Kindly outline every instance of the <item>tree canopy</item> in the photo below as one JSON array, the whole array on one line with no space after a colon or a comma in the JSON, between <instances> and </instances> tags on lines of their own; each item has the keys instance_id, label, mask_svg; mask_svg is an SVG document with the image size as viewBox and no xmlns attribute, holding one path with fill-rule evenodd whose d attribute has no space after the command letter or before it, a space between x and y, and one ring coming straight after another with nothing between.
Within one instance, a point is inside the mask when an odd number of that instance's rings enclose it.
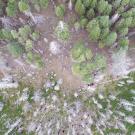
<instances>
[{"instance_id":1,"label":"tree canopy","mask_svg":"<svg viewBox=\"0 0 135 135\"><path fill-rule=\"evenodd\" d=\"M117 43L120 47L122 45L123 47L123 44L121 44L121 37L127 40L128 40L128 34L130 30L134 27L135 27L135 0L84 0L75 0L75 12L79 15L77 16L82 17L89 20L87 24L87 30L89 34L90 39L97 41L105 45L110 46ZM128 45L128 42L126 42L126 45Z\"/></svg>"}]
</instances>

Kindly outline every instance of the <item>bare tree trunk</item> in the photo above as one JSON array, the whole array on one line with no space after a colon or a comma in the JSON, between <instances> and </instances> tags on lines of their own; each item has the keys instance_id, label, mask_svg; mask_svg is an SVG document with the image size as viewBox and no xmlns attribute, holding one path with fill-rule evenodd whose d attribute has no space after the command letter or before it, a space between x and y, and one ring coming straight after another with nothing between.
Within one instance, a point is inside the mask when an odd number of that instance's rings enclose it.
<instances>
[{"instance_id":1,"label":"bare tree trunk","mask_svg":"<svg viewBox=\"0 0 135 135\"><path fill-rule=\"evenodd\" d=\"M120 15L117 13L113 15L111 19L111 23L112 25L116 23L115 22L119 19Z\"/></svg>"},{"instance_id":2,"label":"bare tree trunk","mask_svg":"<svg viewBox=\"0 0 135 135\"><path fill-rule=\"evenodd\" d=\"M68 4L68 8L71 12L73 8L72 0L69 0Z\"/></svg>"}]
</instances>

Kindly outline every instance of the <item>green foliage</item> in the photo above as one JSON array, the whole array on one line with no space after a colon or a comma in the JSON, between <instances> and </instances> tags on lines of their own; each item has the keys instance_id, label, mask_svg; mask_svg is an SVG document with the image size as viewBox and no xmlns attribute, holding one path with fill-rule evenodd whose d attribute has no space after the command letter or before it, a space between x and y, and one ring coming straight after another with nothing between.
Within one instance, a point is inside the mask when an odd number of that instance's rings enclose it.
<instances>
[{"instance_id":1,"label":"green foliage","mask_svg":"<svg viewBox=\"0 0 135 135\"><path fill-rule=\"evenodd\" d=\"M15 30L11 30L11 34L15 40L16 39L18 38L18 32Z\"/></svg>"},{"instance_id":2,"label":"green foliage","mask_svg":"<svg viewBox=\"0 0 135 135\"><path fill-rule=\"evenodd\" d=\"M31 64L35 64L38 68L42 68L44 65L43 61L42 60L40 55L36 53L31 52L33 51L28 51L27 54L27 62Z\"/></svg>"},{"instance_id":3,"label":"green foliage","mask_svg":"<svg viewBox=\"0 0 135 135\"><path fill-rule=\"evenodd\" d=\"M75 44L71 51L72 59L77 62L82 62L86 60L90 60L93 56L93 55L90 49L87 49L85 48L83 43L81 42L79 42Z\"/></svg>"},{"instance_id":4,"label":"green foliage","mask_svg":"<svg viewBox=\"0 0 135 135\"><path fill-rule=\"evenodd\" d=\"M81 28L86 28L88 32L89 37L94 41L98 41L102 47L106 45L110 45L111 46L114 42L119 41L121 37L123 37L127 36L130 29L134 27L135 27L135 1L133 0L84 0L86 1L80 0L76 0L75 3L75 10L77 14L78 14L80 18L83 16L83 18L89 20L87 27L81 26ZM112 37L112 39L108 39L111 37ZM116 36L119 35L121 36Z\"/></svg>"},{"instance_id":5,"label":"green foliage","mask_svg":"<svg viewBox=\"0 0 135 135\"><path fill-rule=\"evenodd\" d=\"M110 45L114 44L117 38L117 33L116 32L112 32L110 33L109 33L105 39L103 41L106 45L110 46Z\"/></svg>"},{"instance_id":6,"label":"green foliage","mask_svg":"<svg viewBox=\"0 0 135 135\"><path fill-rule=\"evenodd\" d=\"M85 8L82 2L82 0L77 0L75 6L75 10L78 15L83 15L85 12Z\"/></svg>"},{"instance_id":7,"label":"green foliage","mask_svg":"<svg viewBox=\"0 0 135 135\"><path fill-rule=\"evenodd\" d=\"M19 1L18 5L20 12L25 12L29 11L30 8L28 4L25 0L20 0L22 1Z\"/></svg>"},{"instance_id":8,"label":"green foliage","mask_svg":"<svg viewBox=\"0 0 135 135\"><path fill-rule=\"evenodd\" d=\"M26 42L25 49L26 47L26 51L32 50L33 46L32 40L28 39Z\"/></svg>"},{"instance_id":9,"label":"green foliage","mask_svg":"<svg viewBox=\"0 0 135 135\"><path fill-rule=\"evenodd\" d=\"M4 4L3 0L0 0L0 15L3 15L3 12Z\"/></svg>"},{"instance_id":10,"label":"green foliage","mask_svg":"<svg viewBox=\"0 0 135 135\"><path fill-rule=\"evenodd\" d=\"M107 66L107 62L105 61L107 61L105 56L98 54L95 56L95 62L97 69L105 69Z\"/></svg>"},{"instance_id":11,"label":"green foliage","mask_svg":"<svg viewBox=\"0 0 135 135\"><path fill-rule=\"evenodd\" d=\"M94 72L96 72L96 71L105 69L107 65L106 60L106 58L104 56L100 55L93 56L92 51L88 48L85 47L83 42L79 42L75 44L71 50L71 55L73 62L74 62L72 66L72 70L73 74L81 77L82 81L90 83L92 83L94 79Z\"/></svg>"},{"instance_id":12,"label":"green foliage","mask_svg":"<svg viewBox=\"0 0 135 135\"><path fill-rule=\"evenodd\" d=\"M41 7L42 8L47 8L49 3L49 0L39 0L39 4Z\"/></svg>"},{"instance_id":13,"label":"green foliage","mask_svg":"<svg viewBox=\"0 0 135 135\"><path fill-rule=\"evenodd\" d=\"M122 27L127 27L131 26L132 22L133 17L132 19L132 17L127 17L129 18L124 18L120 20L116 26L118 28L122 28L120 27L124 28Z\"/></svg>"},{"instance_id":14,"label":"green foliage","mask_svg":"<svg viewBox=\"0 0 135 135\"><path fill-rule=\"evenodd\" d=\"M128 33L128 28L120 28L118 31L118 32L122 37L127 35Z\"/></svg>"},{"instance_id":15,"label":"green foliage","mask_svg":"<svg viewBox=\"0 0 135 135\"><path fill-rule=\"evenodd\" d=\"M69 29L67 24L62 21L60 21L58 25L55 29L55 34L59 40L66 41L69 39L70 35Z\"/></svg>"},{"instance_id":16,"label":"green foliage","mask_svg":"<svg viewBox=\"0 0 135 135\"><path fill-rule=\"evenodd\" d=\"M109 28L108 27L101 30L101 32L100 37L101 41L106 38L109 33Z\"/></svg>"},{"instance_id":17,"label":"green foliage","mask_svg":"<svg viewBox=\"0 0 135 135\"><path fill-rule=\"evenodd\" d=\"M91 3L91 0L84 0L86 1L82 1L84 6L87 8L90 7Z\"/></svg>"},{"instance_id":18,"label":"green foliage","mask_svg":"<svg viewBox=\"0 0 135 135\"><path fill-rule=\"evenodd\" d=\"M79 22L75 22L74 25L75 30L77 31L81 29L81 26Z\"/></svg>"},{"instance_id":19,"label":"green foliage","mask_svg":"<svg viewBox=\"0 0 135 135\"><path fill-rule=\"evenodd\" d=\"M28 62L31 62L35 64L36 66L40 68L43 67L43 62L39 54L31 53L30 53L33 49L33 45L35 41L39 38L39 33L33 30L32 29L29 25L25 25L22 27L18 28L18 30L1 29L0 32L0 40L4 40L8 42L9 44L7 46L9 52L15 57L17 57L21 56L25 53L27 53Z\"/></svg>"},{"instance_id":20,"label":"green foliage","mask_svg":"<svg viewBox=\"0 0 135 135\"><path fill-rule=\"evenodd\" d=\"M22 55L25 51L25 50L23 46L17 42L10 42L7 46L8 50L14 57L18 57Z\"/></svg>"},{"instance_id":21,"label":"green foliage","mask_svg":"<svg viewBox=\"0 0 135 135\"><path fill-rule=\"evenodd\" d=\"M72 57L74 61L80 62L85 61L85 57L84 52L85 52L85 48L82 43L78 43L72 48L71 53Z\"/></svg>"},{"instance_id":22,"label":"green foliage","mask_svg":"<svg viewBox=\"0 0 135 135\"><path fill-rule=\"evenodd\" d=\"M44 64L42 60L40 55L35 53L34 54L34 61L35 65L39 68L41 68L45 65Z\"/></svg>"},{"instance_id":23,"label":"green foliage","mask_svg":"<svg viewBox=\"0 0 135 135\"><path fill-rule=\"evenodd\" d=\"M130 0L129 5L131 6L135 6L135 0Z\"/></svg>"},{"instance_id":24,"label":"green foliage","mask_svg":"<svg viewBox=\"0 0 135 135\"><path fill-rule=\"evenodd\" d=\"M99 39L101 30L100 29L99 24L97 20L93 19L93 20L89 22L87 26L87 30L89 33L90 38L95 41Z\"/></svg>"},{"instance_id":25,"label":"green foliage","mask_svg":"<svg viewBox=\"0 0 135 135\"><path fill-rule=\"evenodd\" d=\"M12 34L11 34L9 29L2 29L2 33L4 41L5 40L12 40L13 38Z\"/></svg>"},{"instance_id":26,"label":"green foliage","mask_svg":"<svg viewBox=\"0 0 135 135\"><path fill-rule=\"evenodd\" d=\"M32 0L31 2L38 13L39 12L40 12L41 9L43 9L47 8L49 4L49 0Z\"/></svg>"},{"instance_id":27,"label":"green foliage","mask_svg":"<svg viewBox=\"0 0 135 135\"><path fill-rule=\"evenodd\" d=\"M84 18L83 17L80 21L80 25L82 29L85 28L86 28L88 21L88 19Z\"/></svg>"},{"instance_id":28,"label":"green foliage","mask_svg":"<svg viewBox=\"0 0 135 135\"><path fill-rule=\"evenodd\" d=\"M58 17L63 17L65 13L65 6L62 4L61 4L55 8L55 12Z\"/></svg>"},{"instance_id":29,"label":"green foliage","mask_svg":"<svg viewBox=\"0 0 135 135\"><path fill-rule=\"evenodd\" d=\"M40 37L39 32L34 32L31 34L31 38L35 41L37 41L39 38Z\"/></svg>"},{"instance_id":30,"label":"green foliage","mask_svg":"<svg viewBox=\"0 0 135 135\"><path fill-rule=\"evenodd\" d=\"M100 0L98 3L98 12L101 14L105 15L109 15L112 9L112 7L109 3L108 5L108 2L104 0Z\"/></svg>"},{"instance_id":31,"label":"green foliage","mask_svg":"<svg viewBox=\"0 0 135 135\"><path fill-rule=\"evenodd\" d=\"M99 24L101 29L104 28L108 28L109 26L109 16L102 16L98 17Z\"/></svg>"},{"instance_id":32,"label":"green foliage","mask_svg":"<svg viewBox=\"0 0 135 135\"><path fill-rule=\"evenodd\" d=\"M7 5L6 10L7 15L11 17L14 16L15 16L17 9L17 2L14 0L9 0Z\"/></svg>"},{"instance_id":33,"label":"green foliage","mask_svg":"<svg viewBox=\"0 0 135 135\"><path fill-rule=\"evenodd\" d=\"M98 0L89 0L91 1L90 6L91 8L95 8L97 6Z\"/></svg>"},{"instance_id":34,"label":"green foliage","mask_svg":"<svg viewBox=\"0 0 135 135\"><path fill-rule=\"evenodd\" d=\"M30 32L31 34L31 29L29 25L26 25L20 28L19 29L18 34L19 34L21 39L23 40L21 41L26 41L26 39L28 39Z\"/></svg>"},{"instance_id":35,"label":"green foliage","mask_svg":"<svg viewBox=\"0 0 135 135\"><path fill-rule=\"evenodd\" d=\"M87 13L87 17L88 19L92 19L95 15L95 13L93 9L89 9Z\"/></svg>"},{"instance_id":36,"label":"green foliage","mask_svg":"<svg viewBox=\"0 0 135 135\"><path fill-rule=\"evenodd\" d=\"M123 38L119 40L119 43L120 47L124 48L128 46L129 44L129 40L127 38Z\"/></svg>"}]
</instances>

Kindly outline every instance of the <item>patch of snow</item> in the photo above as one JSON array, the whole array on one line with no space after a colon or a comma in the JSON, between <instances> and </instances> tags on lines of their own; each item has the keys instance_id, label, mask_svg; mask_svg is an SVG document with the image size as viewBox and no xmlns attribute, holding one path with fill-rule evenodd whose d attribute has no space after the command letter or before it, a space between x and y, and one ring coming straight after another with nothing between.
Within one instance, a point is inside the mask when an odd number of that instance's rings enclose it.
<instances>
[{"instance_id":1,"label":"patch of snow","mask_svg":"<svg viewBox=\"0 0 135 135\"><path fill-rule=\"evenodd\" d=\"M74 95L77 99L78 96L78 93L75 92Z\"/></svg>"},{"instance_id":2,"label":"patch of snow","mask_svg":"<svg viewBox=\"0 0 135 135\"><path fill-rule=\"evenodd\" d=\"M54 55L56 55L60 53L60 45L57 41L53 41L51 42L50 43L49 48L50 52Z\"/></svg>"},{"instance_id":3,"label":"patch of snow","mask_svg":"<svg viewBox=\"0 0 135 135\"><path fill-rule=\"evenodd\" d=\"M46 38L44 38L44 42L47 43L48 43L48 39Z\"/></svg>"},{"instance_id":4,"label":"patch of snow","mask_svg":"<svg viewBox=\"0 0 135 135\"><path fill-rule=\"evenodd\" d=\"M129 116L130 117L125 117L125 121L131 123L131 124L135 124L135 119L134 118Z\"/></svg>"},{"instance_id":5,"label":"patch of snow","mask_svg":"<svg viewBox=\"0 0 135 135\"><path fill-rule=\"evenodd\" d=\"M56 102L58 98L56 97L58 96L54 95L53 94L52 99L55 103Z\"/></svg>"},{"instance_id":6,"label":"patch of snow","mask_svg":"<svg viewBox=\"0 0 135 135\"><path fill-rule=\"evenodd\" d=\"M4 103L0 102L0 111L2 111L4 106Z\"/></svg>"},{"instance_id":7,"label":"patch of snow","mask_svg":"<svg viewBox=\"0 0 135 135\"><path fill-rule=\"evenodd\" d=\"M54 88L54 90L58 91L59 89L60 91L60 86L58 85L57 84Z\"/></svg>"},{"instance_id":8,"label":"patch of snow","mask_svg":"<svg viewBox=\"0 0 135 135\"><path fill-rule=\"evenodd\" d=\"M22 101L27 101L29 97L28 90L28 88L25 88L23 91L23 92L19 100Z\"/></svg>"},{"instance_id":9,"label":"patch of snow","mask_svg":"<svg viewBox=\"0 0 135 135\"><path fill-rule=\"evenodd\" d=\"M131 60L127 55L127 51L122 49L120 49L116 54L115 52L112 56L112 60L113 60L110 70L111 68L111 74L114 76L123 76L128 74L130 69L130 67L132 64Z\"/></svg>"},{"instance_id":10,"label":"patch of snow","mask_svg":"<svg viewBox=\"0 0 135 135\"><path fill-rule=\"evenodd\" d=\"M42 96L42 94L40 90L38 90L34 92L33 100L36 102L39 102L41 100Z\"/></svg>"},{"instance_id":11,"label":"patch of snow","mask_svg":"<svg viewBox=\"0 0 135 135\"><path fill-rule=\"evenodd\" d=\"M63 79L61 77L57 82L57 84L61 85L63 83Z\"/></svg>"},{"instance_id":12,"label":"patch of snow","mask_svg":"<svg viewBox=\"0 0 135 135\"><path fill-rule=\"evenodd\" d=\"M134 80L127 80L128 85L129 84L134 83Z\"/></svg>"},{"instance_id":13,"label":"patch of snow","mask_svg":"<svg viewBox=\"0 0 135 135\"><path fill-rule=\"evenodd\" d=\"M18 87L18 83L17 82L13 83L4 82L0 82L0 89L4 89L13 88L17 88Z\"/></svg>"},{"instance_id":14,"label":"patch of snow","mask_svg":"<svg viewBox=\"0 0 135 135\"><path fill-rule=\"evenodd\" d=\"M29 102L26 102L23 106L23 108L22 108L25 113L31 110L32 106Z\"/></svg>"},{"instance_id":15,"label":"patch of snow","mask_svg":"<svg viewBox=\"0 0 135 135\"><path fill-rule=\"evenodd\" d=\"M11 128L3 135L8 135L12 132L14 128L18 126L18 125L22 120L20 117L15 123L11 125Z\"/></svg>"},{"instance_id":16,"label":"patch of snow","mask_svg":"<svg viewBox=\"0 0 135 135\"><path fill-rule=\"evenodd\" d=\"M38 123L32 122L27 126L27 130L30 134L30 132L34 132L36 128L37 124Z\"/></svg>"}]
</instances>

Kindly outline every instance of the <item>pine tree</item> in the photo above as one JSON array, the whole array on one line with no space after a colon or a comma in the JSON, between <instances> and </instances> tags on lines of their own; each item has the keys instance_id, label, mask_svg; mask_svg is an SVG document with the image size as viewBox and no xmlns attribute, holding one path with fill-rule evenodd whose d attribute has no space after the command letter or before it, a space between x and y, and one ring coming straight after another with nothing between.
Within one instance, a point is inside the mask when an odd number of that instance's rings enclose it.
<instances>
[{"instance_id":1,"label":"pine tree","mask_svg":"<svg viewBox=\"0 0 135 135\"><path fill-rule=\"evenodd\" d=\"M62 4L60 5L55 8L55 12L58 17L63 17L65 13L65 6Z\"/></svg>"},{"instance_id":2,"label":"pine tree","mask_svg":"<svg viewBox=\"0 0 135 135\"><path fill-rule=\"evenodd\" d=\"M20 1L19 1L18 5L20 12L24 12L28 11L30 7L29 6L27 2L22 0Z\"/></svg>"},{"instance_id":3,"label":"pine tree","mask_svg":"<svg viewBox=\"0 0 135 135\"><path fill-rule=\"evenodd\" d=\"M95 41L99 39L101 30L99 26L99 25L98 21L94 19L95 20L90 21L87 26L87 30L89 33L90 38Z\"/></svg>"},{"instance_id":4,"label":"pine tree","mask_svg":"<svg viewBox=\"0 0 135 135\"><path fill-rule=\"evenodd\" d=\"M116 32L112 32L108 34L103 41L105 44L109 46L114 44L117 38L117 33Z\"/></svg>"},{"instance_id":5,"label":"pine tree","mask_svg":"<svg viewBox=\"0 0 135 135\"><path fill-rule=\"evenodd\" d=\"M75 5L75 10L78 15L84 15L85 11L85 8L82 2L82 0L77 0L76 4Z\"/></svg>"}]
</instances>

